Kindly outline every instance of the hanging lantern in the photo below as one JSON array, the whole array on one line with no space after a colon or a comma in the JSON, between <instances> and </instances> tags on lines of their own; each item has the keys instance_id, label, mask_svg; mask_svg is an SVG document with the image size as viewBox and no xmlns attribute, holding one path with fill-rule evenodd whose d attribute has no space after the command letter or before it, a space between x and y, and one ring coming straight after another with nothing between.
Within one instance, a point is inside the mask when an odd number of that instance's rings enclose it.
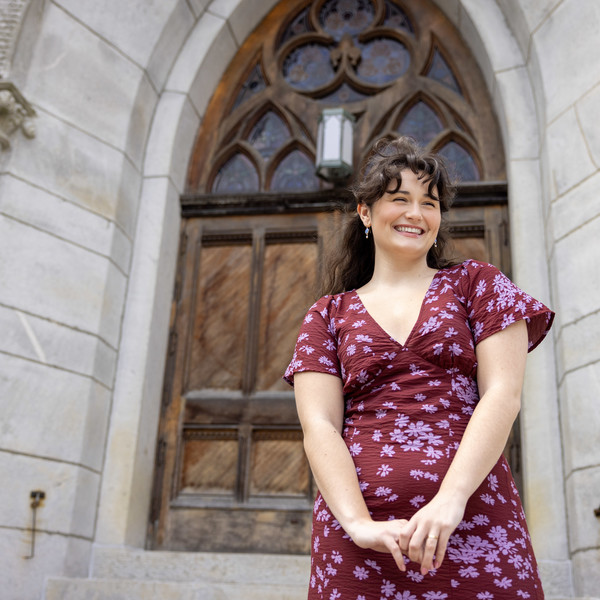
<instances>
[{"instance_id":1,"label":"hanging lantern","mask_svg":"<svg viewBox=\"0 0 600 600\"><path fill-rule=\"evenodd\" d=\"M319 177L331 182L344 180L352 173L353 141L353 124L355 120L353 116L342 108L324 109L319 118L317 140L316 173Z\"/></svg>"}]
</instances>

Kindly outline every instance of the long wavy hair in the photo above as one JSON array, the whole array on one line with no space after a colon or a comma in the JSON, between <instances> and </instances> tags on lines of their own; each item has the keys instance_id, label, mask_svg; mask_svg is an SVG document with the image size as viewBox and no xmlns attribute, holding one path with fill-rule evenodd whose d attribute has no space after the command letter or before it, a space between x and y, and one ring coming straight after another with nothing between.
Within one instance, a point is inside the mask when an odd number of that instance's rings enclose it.
<instances>
[{"instance_id":1,"label":"long wavy hair","mask_svg":"<svg viewBox=\"0 0 600 600\"><path fill-rule=\"evenodd\" d=\"M362 287L373 277L375 259L375 247L372 235L366 240L363 222L356 210L360 203L371 207L388 191L394 193L401 188L401 171L409 169L428 185L428 193L436 195L439 201L442 217L436 245L431 247L426 258L428 267L439 269L456 264L448 255L449 233L447 224L444 217L449 209L456 192L455 186L451 180L444 159L439 155L425 151L414 139L407 137L392 138L384 137L375 143L365 159L356 182L350 187L356 202L350 209L354 214L348 219L339 248L331 255L325 270L325 277L322 284L321 295L338 293ZM390 190L390 183L395 180L396 184L395 190Z\"/></svg>"}]
</instances>

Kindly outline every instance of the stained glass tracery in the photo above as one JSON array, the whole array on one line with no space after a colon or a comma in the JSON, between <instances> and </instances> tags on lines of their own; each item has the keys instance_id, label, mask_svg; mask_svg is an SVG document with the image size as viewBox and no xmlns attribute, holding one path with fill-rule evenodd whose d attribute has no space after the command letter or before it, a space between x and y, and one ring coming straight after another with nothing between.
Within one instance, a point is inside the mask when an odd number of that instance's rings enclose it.
<instances>
[{"instance_id":1,"label":"stained glass tracery","mask_svg":"<svg viewBox=\"0 0 600 600\"><path fill-rule=\"evenodd\" d=\"M236 108L249 98L263 90L264 90L267 86L260 67L257 63L248 76L241 88L238 94L233 108Z\"/></svg>"},{"instance_id":2,"label":"stained glass tracery","mask_svg":"<svg viewBox=\"0 0 600 600\"><path fill-rule=\"evenodd\" d=\"M212 186L212 191L216 193L243 193L260 191L259 178L256 169L250 160L243 153L237 153L226 162L218 171Z\"/></svg>"},{"instance_id":3,"label":"stained glass tracery","mask_svg":"<svg viewBox=\"0 0 600 600\"><path fill-rule=\"evenodd\" d=\"M455 171L454 175L463 181L476 181L480 180L479 170L471 154L464 148L456 142L452 141L442 147L438 152L447 159L450 165Z\"/></svg>"},{"instance_id":4,"label":"stained glass tracery","mask_svg":"<svg viewBox=\"0 0 600 600\"><path fill-rule=\"evenodd\" d=\"M389 38L378 38L361 45L362 57L357 69L357 75L369 83L384 84L394 80L402 76L408 69L410 62L410 55L405 45L395 39Z\"/></svg>"},{"instance_id":5,"label":"stained glass tracery","mask_svg":"<svg viewBox=\"0 0 600 600\"><path fill-rule=\"evenodd\" d=\"M427 75L431 78L443 84L458 94L461 94L461 90L454 74L448 64L437 49L435 49L431 65L428 71Z\"/></svg>"},{"instance_id":6,"label":"stained glass tracery","mask_svg":"<svg viewBox=\"0 0 600 600\"><path fill-rule=\"evenodd\" d=\"M386 0L385 5L385 15L384 26L395 29L403 30L411 34L414 34L414 29L406 13L398 6L392 2Z\"/></svg>"},{"instance_id":7,"label":"stained glass tracery","mask_svg":"<svg viewBox=\"0 0 600 600\"><path fill-rule=\"evenodd\" d=\"M293 87L300 90L307 91L316 89L330 82L333 78L335 74L331 62L329 49L325 45L314 43L310 43L299 46L290 53L285 60L283 66L283 74L286 81Z\"/></svg>"},{"instance_id":8,"label":"stained glass tracery","mask_svg":"<svg viewBox=\"0 0 600 600\"><path fill-rule=\"evenodd\" d=\"M287 155L279 164L275 171L271 181L270 190L283 192L306 191L314 191L320 188L320 181L316 176L313 162L301 150L294 150Z\"/></svg>"},{"instance_id":9,"label":"stained glass tracery","mask_svg":"<svg viewBox=\"0 0 600 600\"><path fill-rule=\"evenodd\" d=\"M251 131L248 137L249 142L261 155L263 159L268 159L282 146L290 139L290 132L288 128L281 118L272 111L268 111L256 124Z\"/></svg>"},{"instance_id":10,"label":"stained glass tracery","mask_svg":"<svg viewBox=\"0 0 600 600\"><path fill-rule=\"evenodd\" d=\"M422 144L428 144L440 133L445 129L441 121L434 111L422 100L413 105L403 118L397 130L399 134L411 136Z\"/></svg>"},{"instance_id":11,"label":"stained glass tracery","mask_svg":"<svg viewBox=\"0 0 600 600\"><path fill-rule=\"evenodd\" d=\"M322 7L319 14L319 19L324 30L338 42L346 34L354 36L366 29L373 21L375 14L373 4L368 0L328 0Z\"/></svg>"}]
</instances>

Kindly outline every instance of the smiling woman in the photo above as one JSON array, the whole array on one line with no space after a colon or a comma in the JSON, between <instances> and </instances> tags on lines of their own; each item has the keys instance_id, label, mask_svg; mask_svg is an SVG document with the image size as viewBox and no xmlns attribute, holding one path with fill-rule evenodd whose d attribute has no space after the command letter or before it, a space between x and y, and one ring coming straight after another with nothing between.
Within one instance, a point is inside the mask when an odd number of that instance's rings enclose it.
<instances>
[{"instance_id":1,"label":"smiling woman","mask_svg":"<svg viewBox=\"0 0 600 600\"><path fill-rule=\"evenodd\" d=\"M340 259L335 260L330 292L311 306L304 320L293 357L284 377L295 389L297 407L304 434L304 447L319 489L314 510L309 600L386 598L427 599L455 597L506 600L518 597L542 600L543 593L519 496L507 463L501 453L518 412L527 352L537 346L549 331L554 313L519 289L494 266L473 260L454 265L444 257L442 220L454 193L442 158L426 152L408 138L379 140L369 155L354 190L358 212L349 222Z\"/></svg>"}]
</instances>

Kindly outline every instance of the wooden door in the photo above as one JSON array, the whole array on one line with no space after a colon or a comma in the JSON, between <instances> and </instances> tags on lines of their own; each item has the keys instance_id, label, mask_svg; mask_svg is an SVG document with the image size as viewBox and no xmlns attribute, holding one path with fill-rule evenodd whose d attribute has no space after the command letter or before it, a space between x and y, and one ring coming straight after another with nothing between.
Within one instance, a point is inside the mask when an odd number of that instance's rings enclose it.
<instances>
[{"instance_id":1,"label":"wooden door","mask_svg":"<svg viewBox=\"0 0 600 600\"><path fill-rule=\"evenodd\" d=\"M218 86L206 112L189 165L187 193L181 199L183 221L158 443L148 545L156 549L308 553L312 502L315 490L304 452L291 388L280 379L292 353L297 332L307 308L315 301L323 254L338 238L349 196L343 187L321 181L313 174L318 115L323 108L342 106L356 117L354 159L357 165L372 142L383 134L408 134L447 157L463 184L450 218L458 255L489 261L510 274L504 160L498 127L481 73L457 31L430 0L286 0L278 4L243 44ZM517 433L507 451L518 466Z\"/></svg>"}]
</instances>

